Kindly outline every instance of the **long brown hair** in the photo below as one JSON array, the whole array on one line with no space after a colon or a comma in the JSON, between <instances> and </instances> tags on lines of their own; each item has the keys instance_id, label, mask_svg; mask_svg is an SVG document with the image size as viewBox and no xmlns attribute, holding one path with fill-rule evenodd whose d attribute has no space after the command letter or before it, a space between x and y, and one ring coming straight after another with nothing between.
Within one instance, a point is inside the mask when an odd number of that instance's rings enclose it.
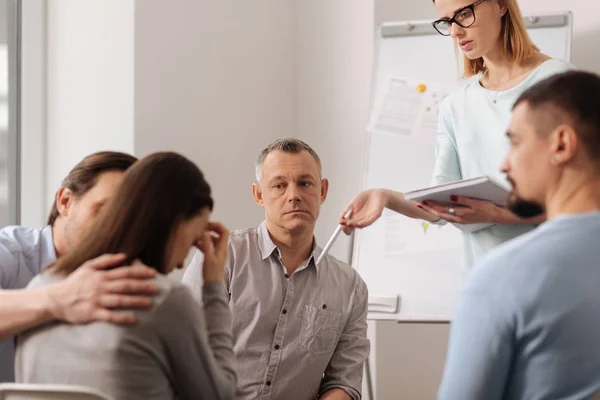
<instances>
[{"instance_id":1,"label":"long brown hair","mask_svg":"<svg viewBox=\"0 0 600 400\"><path fill-rule=\"evenodd\" d=\"M98 178L102 173L110 171L125 171L137 161L137 158L129 154L113 151L100 151L87 156L80 161L68 174L61 183L61 187L67 188L72 192L74 196L79 197L85 194L96 185ZM53 225L59 215L55 198L47 220L47 225Z\"/></svg>"},{"instance_id":2,"label":"long brown hair","mask_svg":"<svg viewBox=\"0 0 600 400\"><path fill-rule=\"evenodd\" d=\"M519 64L539 50L539 49L532 41L525 27L521 10L516 0L496 0L506 6L506 11L502 18L501 34L503 45L503 52L506 57L512 64L517 65ZM469 77L487 70L483 58L471 60L463 54L464 70L464 76Z\"/></svg>"},{"instance_id":3,"label":"long brown hair","mask_svg":"<svg viewBox=\"0 0 600 400\"><path fill-rule=\"evenodd\" d=\"M94 223L87 231L79 245L69 253L62 257L49 267L52 272L61 275L67 275L75 270L86 261L106 253L125 253L127 257L126 264L138 259L162 273L166 272L166 249L172 234L180 222L191 218L206 208L212 210L213 204L210 187L199 168L185 157L173 152L162 152L152 154L140 160L127 171L114 197L107 203Z\"/></svg>"}]
</instances>

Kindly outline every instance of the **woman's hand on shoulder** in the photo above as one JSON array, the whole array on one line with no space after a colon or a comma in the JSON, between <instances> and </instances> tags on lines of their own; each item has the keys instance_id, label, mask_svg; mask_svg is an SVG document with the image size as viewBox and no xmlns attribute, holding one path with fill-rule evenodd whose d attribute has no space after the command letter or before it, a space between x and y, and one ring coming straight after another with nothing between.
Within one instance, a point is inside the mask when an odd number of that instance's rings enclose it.
<instances>
[{"instance_id":1,"label":"woman's hand on shoulder","mask_svg":"<svg viewBox=\"0 0 600 400\"><path fill-rule=\"evenodd\" d=\"M52 316L56 319L76 323L85 323L93 321L105 321L120 324L130 324L135 322L134 313L122 309L148 309L152 304L152 297L158 290L155 284L150 280L156 276L156 270L146 266L139 262L135 262L130 266L119 266L127 257L123 254L105 254L85 263L65 279L55 284L46 286L46 293L48 297Z\"/></svg>"}]
</instances>

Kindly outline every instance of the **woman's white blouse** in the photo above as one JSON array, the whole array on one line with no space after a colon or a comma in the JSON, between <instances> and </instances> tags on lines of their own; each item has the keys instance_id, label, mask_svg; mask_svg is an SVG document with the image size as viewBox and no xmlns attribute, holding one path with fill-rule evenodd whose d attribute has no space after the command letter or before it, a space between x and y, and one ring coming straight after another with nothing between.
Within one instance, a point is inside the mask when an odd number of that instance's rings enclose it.
<instances>
[{"instance_id":1,"label":"woman's white blouse","mask_svg":"<svg viewBox=\"0 0 600 400\"><path fill-rule=\"evenodd\" d=\"M482 87L479 83L480 76L473 77L464 86L447 96L440 105L436 151L436 160L431 185L436 185L453 181L487 175L505 182L507 178L500 172L500 165L508 150L509 143L505 133L510 120L512 106L522 92L534 84L545 78L575 68L570 63L559 59L552 59L543 63L530 73L521 83L506 91L490 91ZM464 264L470 268L484 253L499 244L535 228L535 225L517 224L497 225L472 233L464 233Z\"/></svg>"}]
</instances>

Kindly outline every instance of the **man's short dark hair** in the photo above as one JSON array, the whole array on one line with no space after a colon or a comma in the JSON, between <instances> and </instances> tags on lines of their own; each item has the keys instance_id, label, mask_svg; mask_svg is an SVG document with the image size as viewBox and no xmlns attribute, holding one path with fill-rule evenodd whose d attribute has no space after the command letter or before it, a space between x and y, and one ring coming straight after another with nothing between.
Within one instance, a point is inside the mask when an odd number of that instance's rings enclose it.
<instances>
[{"instance_id":1,"label":"man's short dark hair","mask_svg":"<svg viewBox=\"0 0 600 400\"><path fill-rule=\"evenodd\" d=\"M63 180L61 186L69 189L75 196L79 197L85 194L96 185L98 178L102 173L110 171L125 171L138 160L135 156L121 152L109 151L100 151L87 156L76 165ZM47 223L52 226L56 220L59 214L55 198L49 215Z\"/></svg>"},{"instance_id":2,"label":"man's short dark hair","mask_svg":"<svg viewBox=\"0 0 600 400\"><path fill-rule=\"evenodd\" d=\"M513 108L522 103L526 103L533 112L544 111L543 115L536 119L536 124L544 128L539 130L539 134L546 134L559 125L565 123L570 125L576 132L583 145L584 150L592 159L597 160L600 166L600 101L600 76L590 72L572 70L554 75L539 82L524 91L514 104Z\"/></svg>"}]
</instances>

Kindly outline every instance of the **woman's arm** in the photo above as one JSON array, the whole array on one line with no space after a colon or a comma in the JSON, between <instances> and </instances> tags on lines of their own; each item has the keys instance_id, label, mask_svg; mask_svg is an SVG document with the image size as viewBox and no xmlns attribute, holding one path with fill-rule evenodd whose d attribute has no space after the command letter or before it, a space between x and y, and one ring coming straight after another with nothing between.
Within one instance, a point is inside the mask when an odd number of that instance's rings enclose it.
<instances>
[{"instance_id":1,"label":"woman's arm","mask_svg":"<svg viewBox=\"0 0 600 400\"><path fill-rule=\"evenodd\" d=\"M202 291L204 308L195 300L188 288L182 285L174 288L161 306L161 314L168 321L157 321L156 329L160 331L167 346L175 389L181 400L218 400L233 399L236 391L237 379L233 349L232 323L226 287L224 283L228 244L228 230L220 223L211 222L198 247L203 252L204 258L202 269L204 285Z\"/></svg>"},{"instance_id":2,"label":"woman's arm","mask_svg":"<svg viewBox=\"0 0 600 400\"><path fill-rule=\"evenodd\" d=\"M154 326L166 347L175 392L180 400L225 400L234 398L237 381L231 324L231 315L228 305L227 292L223 281L205 283L202 290L204 309L194 298L188 287L182 285L174 287L160 307Z\"/></svg>"},{"instance_id":3,"label":"woman's arm","mask_svg":"<svg viewBox=\"0 0 600 400\"><path fill-rule=\"evenodd\" d=\"M373 189L361 192L357 197L356 196L343 212L339 222L342 225L344 233L349 234L356 228L363 228L369 226L381 217L384 207L412 218L423 219L432 222L438 220L439 217L427 211L417 203L413 201L406 200L402 193L385 189ZM344 218L348 210L352 209L352 215L348 218Z\"/></svg>"},{"instance_id":4,"label":"woman's arm","mask_svg":"<svg viewBox=\"0 0 600 400\"><path fill-rule=\"evenodd\" d=\"M431 222L445 223L440 216L416 202L407 200L401 192L385 189L374 189L362 192L352 200L340 216L340 222L346 234L350 234L354 228L363 228L369 226L381 217L384 207L411 218L425 220ZM445 102L441 102L440 115L437 130L437 139L435 151L435 161L432 178L430 185L432 186L462 179L458 154L456 149L450 112ZM343 218L350 209L354 210L348 219ZM411 173L408 171L401 171L398 173Z\"/></svg>"}]
</instances>

